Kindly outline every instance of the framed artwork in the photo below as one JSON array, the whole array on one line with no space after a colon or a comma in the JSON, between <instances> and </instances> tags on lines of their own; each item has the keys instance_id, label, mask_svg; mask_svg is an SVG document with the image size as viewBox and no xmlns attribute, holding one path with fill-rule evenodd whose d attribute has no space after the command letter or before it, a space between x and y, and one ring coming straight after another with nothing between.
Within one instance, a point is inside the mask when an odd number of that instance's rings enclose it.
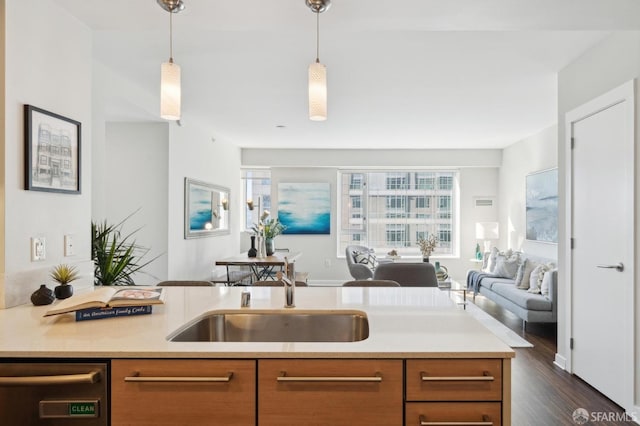
<instances>
[{"instance_id":1,"label":"framed artwork","mask_svg":"<svg viewBox=\"0 0 640 426\"><path fill-rule=\"evenodd\" d=\"M229 196L230 192L228 188L215 185L189 178L185 178L185 201L184 234L185 239L206 237L216 235L230 234L229 219L229 209L230 203Z\"/></svg>"},{"instance_id":2,"label":"framed artwork","mask_svg":"<svg viewBox=\"0 0 640 426\"><path fill-rule=\"evenodd\" d=\"M24 105L25 119L25 190L80 194L81 190L81 123L54 113L29 105Z\"/></svg>"},{"instance_id":3,"label":"framed artwork","mask_svg":"<svg viewBox=\"0 0 640 426\"><path fill-rule=\"evenodd\" d=\"M283 234L330 234L331 212L331 204L330 183L278 183L278 219L286 228Z\"/></svg>"},{"instance_id":4,"label":"framed artwork","mask_svg":"<svg viewBox=\"0 0 640 426\"><path fill-rule=\"evenodd\" d=\"M552 243L558 243L558 169L554 168L530 174L526 176L526 239L532 241Z\"/></svg>"}]
</instances>

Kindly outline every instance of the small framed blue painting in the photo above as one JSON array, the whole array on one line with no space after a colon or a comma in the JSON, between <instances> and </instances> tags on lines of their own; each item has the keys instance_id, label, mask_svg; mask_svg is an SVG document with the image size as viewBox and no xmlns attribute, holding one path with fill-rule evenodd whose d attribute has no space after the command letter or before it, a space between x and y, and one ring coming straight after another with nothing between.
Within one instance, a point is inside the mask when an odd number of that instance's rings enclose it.
<instances>
[{"instance_id":1,"label":"small framed blue painting","mask_svg":"<svg viewBox=\"0 0 640 426\"><path fill-rule=\"evenodd\" d=\"M215 235L230 234L229 221L229 189L189 178L185 178L185 223L184 235L185 239L205 237Z\"/></svg>"},{"instance_id":2,"label":"small framed blue painting","mask_svg":"<svg viewBox=\"0 0 640 426\"><path fill-rule=\"evenodd\" d=\"M278 183L278 219L286 228L283 234L330 234L331 222L331 192L329 183Z\"/></svg>"},{"instance_id":3,"label":"small framed blue painting","mask_svg":"<svg viewBox=\"0 0 640 426\"><path fill-rule=\"evenodd\" d=\"M558 169L554 168L530 174L526 176L526 240L539 242L554 243L558 243Z\"/></svg>"}]
</instances>

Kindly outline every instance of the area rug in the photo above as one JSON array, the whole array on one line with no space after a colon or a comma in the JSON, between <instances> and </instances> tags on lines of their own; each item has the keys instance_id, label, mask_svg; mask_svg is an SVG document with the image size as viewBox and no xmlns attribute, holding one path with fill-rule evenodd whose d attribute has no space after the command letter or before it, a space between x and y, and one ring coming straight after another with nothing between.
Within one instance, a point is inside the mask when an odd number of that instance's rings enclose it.
<instances>
[{"instance_id":1,"label":"area rug","mask_svg":"<svg viewBox=\"0 0 640 426\"><path fill-rule=\"evenodd\" d=\"M510 329L471 302L468 302L466 308L466 312L475 318L506 344L513 348L533 347L533 344L527 341Z\"/></svg>"}]
</instances>

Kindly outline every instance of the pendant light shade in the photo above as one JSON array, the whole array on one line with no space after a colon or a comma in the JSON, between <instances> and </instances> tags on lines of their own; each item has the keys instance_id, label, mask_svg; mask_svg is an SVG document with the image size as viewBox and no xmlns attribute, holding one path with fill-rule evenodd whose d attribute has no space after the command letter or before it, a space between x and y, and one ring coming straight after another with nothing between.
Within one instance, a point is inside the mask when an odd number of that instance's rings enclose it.
<instances>
[{"instance_id":1,"label":"pendant light shade","mask_svg":"<svg viewBox=\"0 0 640 426\"><path fill-rule=\"evenodd\" d=\"M310 64L308 73L309 107L309 118L313 121L323 121L327 119L327 81L326 66L318 62Z\"/></svg>"},{"instance_id":2,"label":"pendant light shade","mask_svg":"<svg viewBox=\"0 0 640 426\"><path fill-rule=\"evenodd\" d=\"M305 4L316 14L316 61L309 66L308 75L308 89L309 95L308 99L309 105L309 119L313 121L325 121L327 118L327 67L319 62L319 15L330 7L332 0L305 0Z\"/></svg>"},{"instance_id":3,"label":"pendant light shade","mask_svg":"<svg viewBox=\"0 0 640 426\"><path fill-rule=\"evenodd\" d=\"M161 118L176 121L181 119L181 73L180 66L174 63L173 58L173 40L172 17L174 13L178 13L184 9L184 5L183 0L157 0L158 4L169 13L169 61L161 64L160 111Z\"/></svg>"},{"instance_id":4,"label":"pendant light shade","mask_svg":"<svg viewBox=\"0 0 640 426\"><path fill-rule=\"evenodd\" d=\"M161 64L161 118L168 120L179 120L181 117L181 79L180 66L170 61Z\"/></svg>"}]
</instances>

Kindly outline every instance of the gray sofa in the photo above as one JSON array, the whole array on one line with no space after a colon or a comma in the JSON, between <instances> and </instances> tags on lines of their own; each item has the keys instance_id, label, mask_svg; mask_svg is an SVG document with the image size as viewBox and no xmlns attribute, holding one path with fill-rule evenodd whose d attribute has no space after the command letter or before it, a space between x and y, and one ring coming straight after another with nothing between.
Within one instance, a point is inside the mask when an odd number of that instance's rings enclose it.
<instances>
[{"instance_id":1,"label":"gray sofa","mask_svg":"<svg viewBox=\"0 0 640 426\"><path fill-rule=\"evenodd\" d=\"M523 320L523 330L527 322L548 323L557 323L557 269L550 269L546 274L552 274L549 282L549 290L547 295L532 293L516 287L515 279L505 278L477 270L469 271L467 275L467 285L473 292L474 301L477 293L482 295L515 314ZM526 258L538 263L548 264L555 262L552 260L521 254L521 258Z\"/></svg>"}]
</instances>

